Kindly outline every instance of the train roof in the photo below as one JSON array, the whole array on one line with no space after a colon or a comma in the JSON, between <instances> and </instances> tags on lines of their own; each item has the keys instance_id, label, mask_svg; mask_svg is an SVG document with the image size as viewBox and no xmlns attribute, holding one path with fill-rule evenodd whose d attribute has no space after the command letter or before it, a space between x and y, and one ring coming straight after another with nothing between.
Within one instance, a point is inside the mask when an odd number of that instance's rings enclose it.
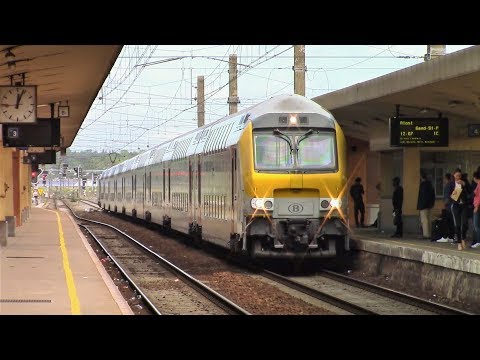
<instances>
[{"instance_id":1,"label":"train roof","mask_svg":"<svg viewBox=\"0 0 480 360\"><path fill-rule=\"evenodd\" d=\"M271 114L294 114L298 113L309 114L315 114L322 127L335 128L335 120L333 115L316 102L300 95L291 94L289 95L278 95L231 115L226 116L216 121L185 133L156 146L151 149L115 166L120 166L119 170L115 174L135 169L143 166L182 158L196 153L211 152L225 148L237 142L249 121L255 126L262 124L262 115ZM100 178L105 178L114 174L108 169L103 172Z\"/></svg>"}]
</instances>

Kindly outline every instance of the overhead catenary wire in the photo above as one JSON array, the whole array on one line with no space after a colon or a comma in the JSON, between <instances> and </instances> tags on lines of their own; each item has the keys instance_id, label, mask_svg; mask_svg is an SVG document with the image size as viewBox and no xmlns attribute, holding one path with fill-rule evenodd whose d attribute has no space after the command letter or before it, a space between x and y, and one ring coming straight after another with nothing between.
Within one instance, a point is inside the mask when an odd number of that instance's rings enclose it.
<instances>
[{"instance_id":1,"label":"overhead catenary wire","mask_svg":"<svg viewBox=\"0 0 480 360\"><path fill-rule=\"evenodd\" d=\"M119 71L116 76L109 76L110 80L102 87L109 96L100 107L96 101L86 120L86 125L81 134L91 134L99 128L91 125L94 121L102 126L112 126L110 130L106 131L113 140L125 139L125 136L130 136L128 143L133 144L134 140L143 141L154 138L152 130L164 128L163 132L169 131L167 124L179 122L188 126L190 115L192 124L195 120L194 105L189 106L192 96L187 95L188 85L193 82L196 74L191 74L181 80L170 81L166 78L154 84L132 81L132 74L137 75L133 72L126 76L134 65L141 65L142 62L166 59L182 55L191 60L189 65L163 67L168 71L177 71L189 66L195 69L204 69L206 74L213 73L216 80L211 82L214 88L206 88L206 97L210 104L206 108L206 120L226 115L226 99L223 91L228 85L227 81L222 82L223 72L217 70L228 67L227 60L232 46L223 48L221 56L207 48L199 54L200 49L184 48L175 52L172 48L160 50L149 57L140 55L148 48L142 47L122 53L118 63L121 69L113 70L112 75ZM291 59L291 55L276 51L280 46L265 47L265 53L255 54L247 47L236 46L235 52L242 52L239 62L252 67L241 67L238 73L238 78L244 75L253 78L268 80L268 87L264 94L255 92L255 96L250 99L242 97L241 106L249 106L288 88L292 83L284 80L278 75L282 71L291 71L291 66L261 66L273 56L279 65L283 65L280 59ZM309 66L309 79L313 81L320 70L326 77L326 86L306 87L310 93L335 90L331 85L337 80L329 78L327 71L362 70L359 61L341 66L319 66L315 63ZM355 53L351 56L323 54L306 55L307 59L345 60L352 59L366 60L375 59L398 58L397 54L407 54L396 50L390 45L387 49L380 47L381 52L367 56ZM220 60L213 67L197 66L196 59ZM398 67L378 67L374 65L363 69L384 71L400 69ZM166 88L160 93L152 89L164 87ZM391 56L383 56L385 51L389 51ZM148 74L142 71L141 80ZM417 59L403 59L409 63ZM268 77L261 73L267 69ZM171 90L166 90L174 84L175 88ZM220 44L209 48L220 48ZM153 74L150 67L148 75ZM98 115L104 117L98 121ZM130 130L125 126L132 125ZM124 145L118 141L118 146ZM110 115L105 117L105 112ZM136 66L140 70L142 66Z\"/></svg>"}]
</instances>

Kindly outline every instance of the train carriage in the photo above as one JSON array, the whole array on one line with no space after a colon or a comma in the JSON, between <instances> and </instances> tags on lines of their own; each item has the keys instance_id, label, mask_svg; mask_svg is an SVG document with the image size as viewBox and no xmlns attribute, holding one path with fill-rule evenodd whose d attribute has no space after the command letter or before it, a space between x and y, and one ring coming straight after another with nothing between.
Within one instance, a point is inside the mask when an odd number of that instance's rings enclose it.
<instances>
[{"instance_id":1,"label":"train carriage","mask_svg":"<svg viewBox=\"0 0 480 360\"><path fill-rule=\"evenodd\" d=\"M332 115L315 102L298 95L280 95L175 138L110 169L105 170L99 180L99 202L104 209L123 209L125 214L138 217L238 252L243 251L254 257L334 257L348 247L346 175L346 144L344 134ZM117 192L113 199L105 202L105 195L116 182L122 182L126 190Z\"/></svg>"}]
</instances>

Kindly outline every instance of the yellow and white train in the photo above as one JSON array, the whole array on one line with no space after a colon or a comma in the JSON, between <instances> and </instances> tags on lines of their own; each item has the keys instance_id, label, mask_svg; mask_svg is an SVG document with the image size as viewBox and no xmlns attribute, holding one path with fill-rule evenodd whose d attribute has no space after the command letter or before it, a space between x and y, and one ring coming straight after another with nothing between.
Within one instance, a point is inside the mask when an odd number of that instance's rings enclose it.
<instances>
[{"instance_id":1,"label":"yellow and white train","mask_svg":"<svg viewBox=\"0 0 480 360\"><path fill-rule=\"evenodd\" d=\"M315 102L299 95L280 95L177 137L124 162L105 170L99 178L98 203L102 208L154 223L230 249L235 252L243 251L254 257L335 257L349 247L347 215L346 166L346 141L342 130L332 115Z\"/></svg>"}]
</instances>

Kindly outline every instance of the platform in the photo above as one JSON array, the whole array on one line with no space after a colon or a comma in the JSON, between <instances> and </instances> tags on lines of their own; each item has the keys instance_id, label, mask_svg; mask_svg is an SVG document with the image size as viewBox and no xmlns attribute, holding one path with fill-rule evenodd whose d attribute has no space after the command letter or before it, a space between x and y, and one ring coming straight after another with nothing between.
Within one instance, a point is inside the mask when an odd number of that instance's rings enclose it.
<instances>
[{"instance_id":1,"label":"platform","mask_svg":"<svg viewBox=\"0 0 480 360\"><path fill-rule=\"evenodd\" d=\"M459 251L456 243L439 243L421 239L421 235L405 234L403 238L390 238L389 234L378 232L376 228L362 228L355 229L351 237L351 249L357 250L353 259L352 267L357 273L383 281L383 285L388 287L393 285L398 290L406 292L413 292L417 296L428 299L437 299L443 301L447 304L476 314L480 314L480 256L480 249L467 248ZM472 241L466 240L468 247Z\"/></svg>"},{"instance_id":2,"label":"platform","mask_svg":"<svg viewBox=\"0 0 480 360\"><path fill-rule=\"evenodd\" d=\"M471 241L467 240L467 249L458 251L456 243L441 243L433 242L428 240L420 239L421 235L406 234L401 238L389 238L390 234L380 232L375 228L359 228L353 230L351 237L351 248L381 255L401 258L407 260L419 261L427 264L440 266L446 268L480 275L480 248L473 249L469 248Z\"/></svg>"},{"instance_id":3,"label":"platform","mask_svg":"<svg viewBox=\"0 0 480 360\"><path fill-rule=\"evenodd\" d=\"M30 217L24 225L16 229L15 237L9 237L7 246L0 249L0 314L30 315L34 314L51 315L83 314L90 315L96 314L111 315L133 314L130 308L103 267L70 215L61 211L48 210L41 205L31 208Z\"/></svg>"}]
</instances>

